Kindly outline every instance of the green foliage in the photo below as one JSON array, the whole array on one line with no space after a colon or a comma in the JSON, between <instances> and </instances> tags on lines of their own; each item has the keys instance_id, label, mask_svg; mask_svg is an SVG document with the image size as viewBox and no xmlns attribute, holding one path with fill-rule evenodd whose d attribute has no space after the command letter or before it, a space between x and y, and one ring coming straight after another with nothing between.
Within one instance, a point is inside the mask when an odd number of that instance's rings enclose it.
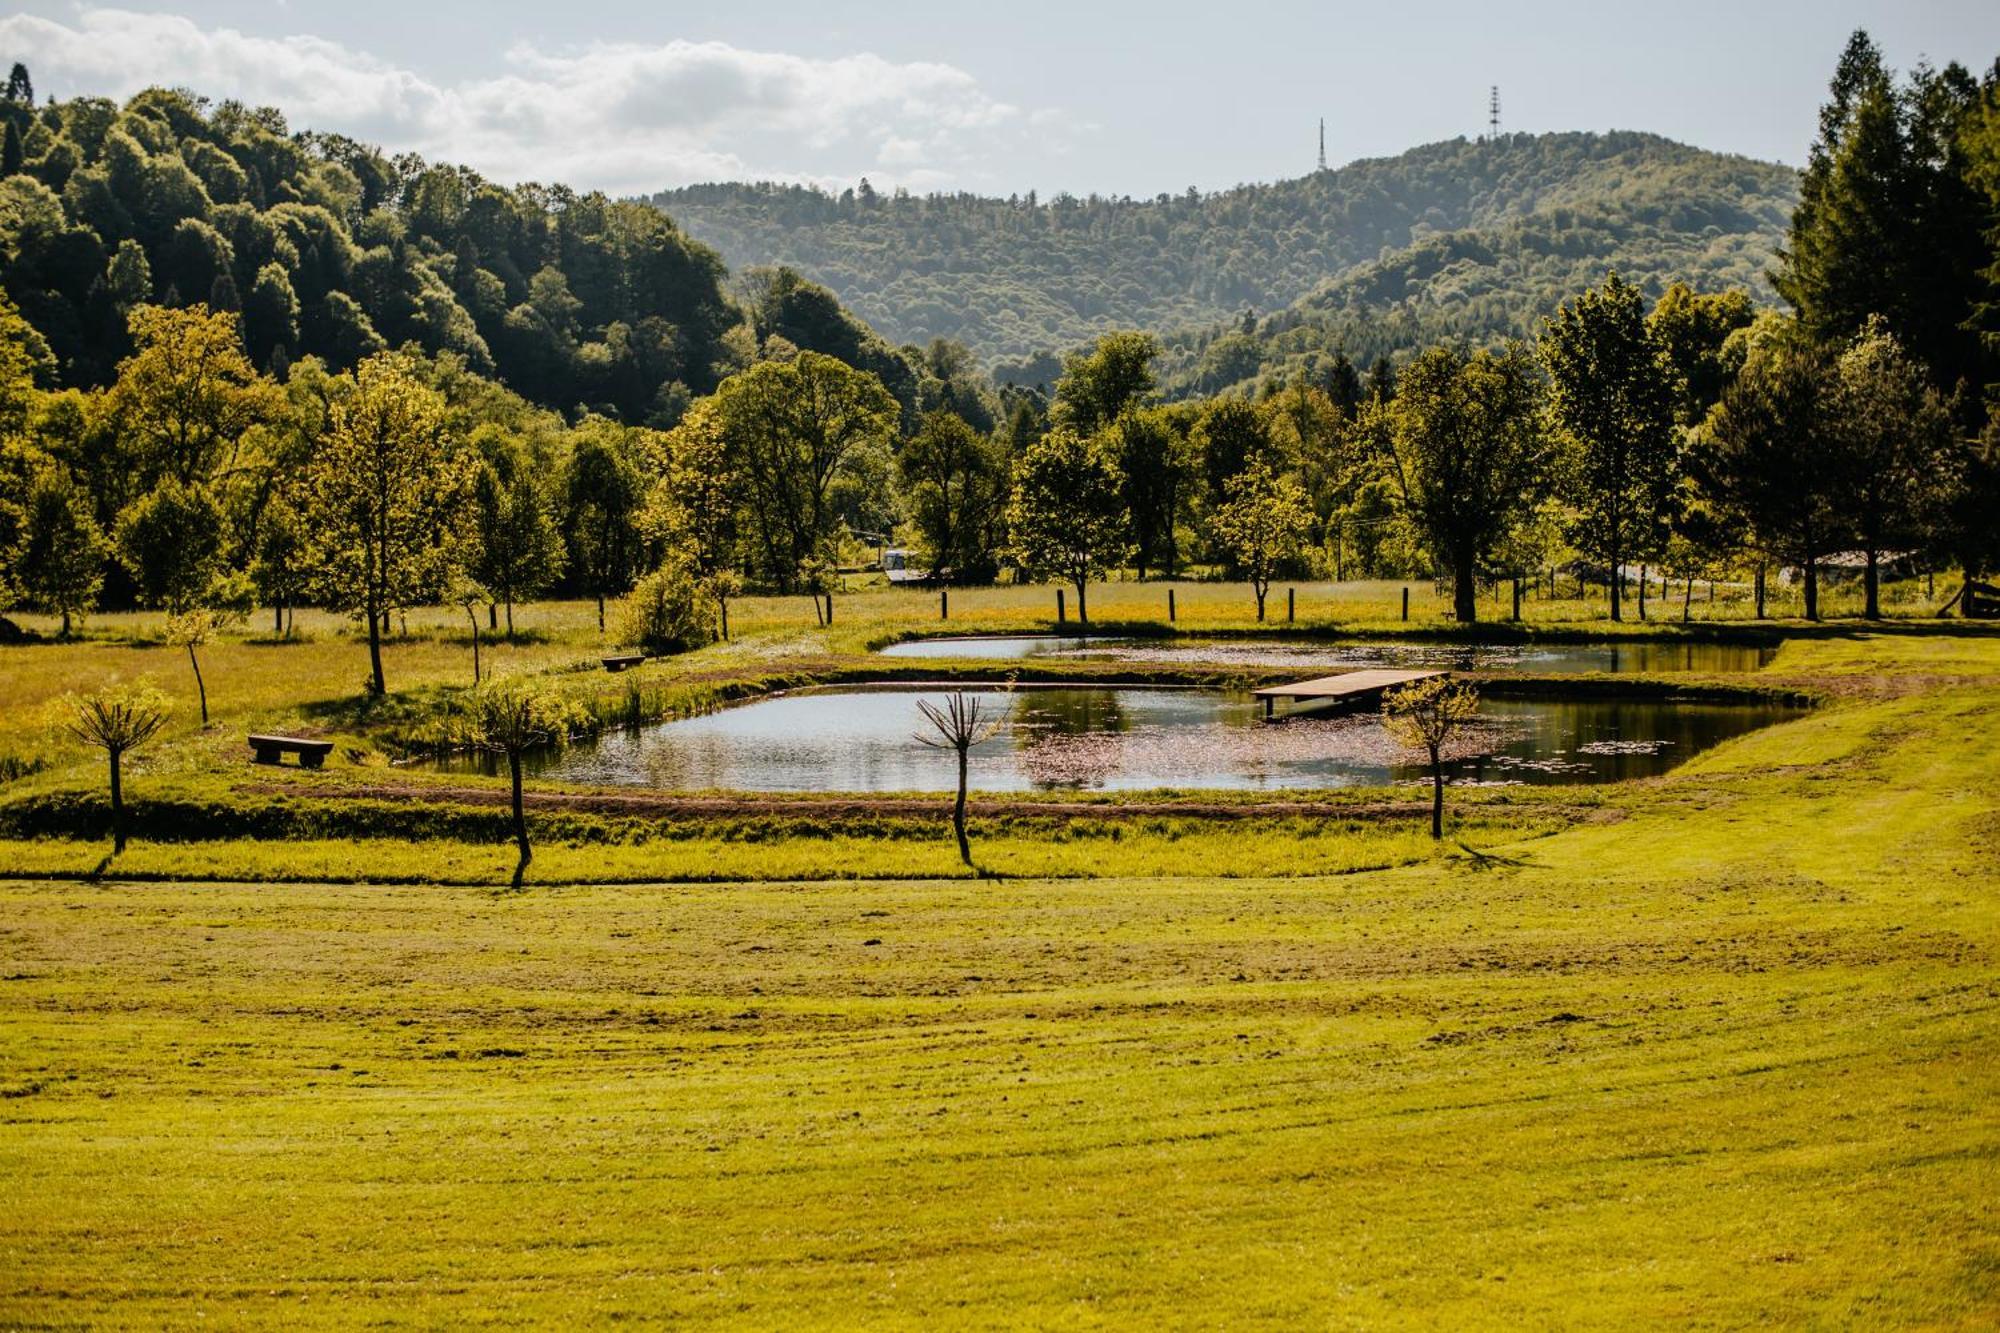
<instances>
[{"instance_id":1,"label":"green foliage","mask_svg":"<svg viewBox=\"0 0 2000 1333\"><path fill-rule=\"evenodd\" d=\"M17 578L30 604L62 617L62 632L67 635L74 620L94 609L102 586L104 563L110 547L91 515L88 497L60 464L40 467L29 484L21 515L19 547L12 554L10 575Z\"/></svg>"},{"instance_id":2,"label":"green foliage","mask_svg":"<svg viewBox=\"0 0 2000 1333\"><path fill-rule=\"evenodd\" d=\"M992 576L994 554L999 547L1010 472L1002 447L952 412L935 410L924 415L917 433L904 443L896 458L909 517L920 535L933 577L966 580Z\"/></svg>"},{"instance_id":3,"label":"green foliage","mask_svg":"<svg viewBox=\"0 0 2000 1333\"><path fill-rule=\"evenodd\" d=\"M1247 341L1266 372L1280 377L1344 347L1358 362L1460 336L1483 342L1529 335L1560 300L1615 267L1655 293L1676 279L1706 290L1735 286L1766 294L1763 275L1795 196L1797 175L1788 168L1698 150L1645 134L1569 134L1447 141L1286 181L1146 199L876 195L767 184L705 184L661 193L652 200L737 264L784 263L833 290L862 317L895 341L961 340L1007 380L1048 385L1055 375L1037 355L1082 344L1112 328L1188 329L1167 339L1164 381L1170 393L1217 392L1245 378ZM1243 309L1281 312L1242 334Z\"/></svg>"},{"instance_id":4,"label":"green foliage","mask_svg":"<svg viewBox=\"0 0 2000 1333\"><path fill-rule=\"evenodd\" d=\"M206 485L184 483L170 474L121 514L116 535L120 558L132 578L141 603L177 614L196 605L224 565L225 520L220 506Z\"/></svg>"},{"instance_id":5,"label":"green foliage","mask_svg":"<svg viewBox=\"0 0 2000 1333\"><path fill-rule=\"evenodd\" d=\"M1664 535L1661 528L1671 487L1676 445L1675 410L1686 390L1676 381L1666 348L1647 319L1640 294L1613 273L1600 289L1586 292L1565 303L1543 331L1540 351L1549 373L1551 417L1574 450L1564 487L1578 514L1578 546L1596 557L1609 576L1611 619L1619 620L1625 562L1653 554Z\"/></svg>"},{"instance_id":6,"label":"green foliage","mask_svg":"<svg viewBox=\"0 0 2000 1333\"><path fill-rule=\"evenodd\" d=\"M1367 408L1364 421L1386 450L1405 507L1453 583L1455 615L1464 624L1477 619L1476 577L1522 514L1536 503L1550 480L1552 453L1542 420L1543 388L1529 350L1517 343L1499 354L1442 348L1421 354L1400 375L1394 400Z\"/></svg>"},{"instance_id":7,"label":"green foliage","mask_svg":"<svg viewBox=\"0 0 2000 1333\"><path fill-rule=\"evenodd\" d=\"M1314 518L1305 491L1297 482L1275 472L1268 461L1259 458L1225 484L1226 498L1209 519L1212 536L1231 556L1251 584L1257 603L1257 619L1264 620L1266 596L1272 577L1282 564L1297 558L1310 534Z\"/></svg>"},{"instance_id":8,"label":"green foliage","mask_svg":"<svg viewBox=\"0 0 2000 1333\"><path fill-rule=\"evenodd\" d=\"M1386 729L1391 738L1406 747L1426 753L1432 770L1433 795L1431 837L1443 837L1443 760L1452 741L1477 714L1479 698L1477 685L1440 674L1385 692L1381 708Z\"/></svg>"},{"instance_id":9,"label":"green foliage","mask_svg":"<svg viewBox=\"0 0 2000 1333\"><path fill-rule=\"evenodd\" d=\"M1075 353L1065 360L1061 377L1055 388L1055 421L1087 435L1116 421L1126 410L1143 404L1157 386L1152 365L1159 355L1159 343L1152 335L1138 332L1119 332L1102 335L1091 349Z\"/></svg>"},{"instance_id":10,"label":"green foliage","mask_svg":"<svg viewBox=\"0 0 2000 1333\"><path fill-rule=\"evenodd\" d=\"M719 634L718 599L697 572L691 555L684 550L675 550L655 569L640 579L624 604L619 630L619 641L638 646L651 655L666 655L688 651L714 642Z\"/></svg>"},{"instance_id":11,"label":"green foliage","mask_svg":"<svg viewBox=\"0 0 2000 1333\"><path fill-rule=\"evenodd\" d=\"M1076 589L1078 620L1088 624L1086 584L1122 562L1128 551L1129 527L1123 499L1123 482L1107 440L1103 435L1086 437L1062 425L1025 450L1015 463L1008 519L1014 556L1028 568L1056 573Z\"/></svg>"}]
</instances>

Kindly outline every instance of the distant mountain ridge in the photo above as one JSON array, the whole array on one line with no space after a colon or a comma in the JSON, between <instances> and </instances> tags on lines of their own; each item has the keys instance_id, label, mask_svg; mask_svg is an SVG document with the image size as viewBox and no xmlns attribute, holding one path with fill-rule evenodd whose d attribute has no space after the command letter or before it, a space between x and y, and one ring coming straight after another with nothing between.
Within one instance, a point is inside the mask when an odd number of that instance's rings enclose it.
<instances>
[{"instance_id":1,"label":"distant mountain ridge","mask_svg":"<svg viewBox=\"0 0 2000 1333\"><path fill-rule=\"evenodd\" d=\"M965 343L1004 376L1013 364L1123 326L1163 331L1177 350L1177 373L1190 378L1225 327L1240 331L1246 307L1262 316L1252 337L1278 357L1292 354L1273 341L1304 327L1343 329L1357 360L1437 328L1475 338L1509 331L1553 284L1596 280L1609 265L1649 288L1680 279L1704 289L1739 285L1768 300L1765 273L1797 197L1793 168L1699 149L1650 134L1578 132L1439 142L1286 181L1148 199L886 194L763 184L701 184L652 196L689 234L717 248L732 268L782 263L827 286L888 338L902 343L949 337ZM1207 382L1249 365L1241 346L1232 365L1207 367Z\"/></svg>"}]
</instances>

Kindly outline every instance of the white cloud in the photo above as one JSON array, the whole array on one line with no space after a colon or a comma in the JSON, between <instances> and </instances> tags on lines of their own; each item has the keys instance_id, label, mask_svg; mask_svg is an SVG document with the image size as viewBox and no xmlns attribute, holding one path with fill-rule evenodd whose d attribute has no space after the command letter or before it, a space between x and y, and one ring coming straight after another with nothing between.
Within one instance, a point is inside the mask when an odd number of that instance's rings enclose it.
<instances>
[{"instance_id":1,"label":"white cloud","mask_svg":"<svg viewBox=\"0 0 2000 1333\"><path fill-rule=\"evenodd\" d=\"M0 18L0 49L28 64L42 89L125 97L150 85L183 86L210 96L281 108L295 127L338 131L397 150L465 163L502 182L535 179L629 194L704 179L774 178L843 183L866 173L879 185L979 185L979 161L999 146L1060 139L1067 117L1052 108L1024 110L988 94L967 71L937 62L892 62L868 53L824 59L740 48L718 42L600 43L549 53L518 45L507 52L505 73L447 85L332 41L308 35L273 38L202 26L182 16L92 8L66 23L23 14Z\"/></svg>"}]
</instances>

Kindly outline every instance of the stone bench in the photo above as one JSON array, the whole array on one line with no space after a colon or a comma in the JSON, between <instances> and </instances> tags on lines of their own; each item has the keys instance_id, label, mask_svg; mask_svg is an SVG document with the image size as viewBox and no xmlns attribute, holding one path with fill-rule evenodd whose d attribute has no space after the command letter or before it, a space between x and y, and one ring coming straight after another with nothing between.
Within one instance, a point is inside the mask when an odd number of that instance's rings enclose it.
<instances>
[{"instance_id":1,"label":"stone bench","mask_svg":"<svg viewBox=\"0 0 2000 1333\"><path fill-rule=\"evenodd\" d=\"M252 734L247 739L255 754L255 763L275 765L281 764L284 753L297 754L301 767L319 769L334 747L334 742L281 736Z\"/></svg>"}]
</instances>

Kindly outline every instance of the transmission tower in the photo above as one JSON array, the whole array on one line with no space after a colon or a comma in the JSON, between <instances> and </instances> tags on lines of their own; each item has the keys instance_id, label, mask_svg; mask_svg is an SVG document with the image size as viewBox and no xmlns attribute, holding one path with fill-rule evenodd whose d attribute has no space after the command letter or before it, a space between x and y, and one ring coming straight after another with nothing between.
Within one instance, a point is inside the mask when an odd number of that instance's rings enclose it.
<instances>
[{"instance_id":1,"label":"transmission tower","mask_svg":"<svg viewBox=\"0 0 2000 1333\"><path fill-rule=\"evenodd\" d=\"M1501 116L1501 109L1499 89L1496 85L1490 87L1489 108L1489 141L1497 141L1500 134Z\"/></svg>"},{"instance_id":2,"label":"transmission tower","mask_svg":"<svg viewBox=\"0 0 2000 1333\"><path fill-rule=\"evenodd\" d=\"M1325 131L1324 119L1322 117L1319 122L1319 140L1317 164L1318 171L1323 172L1327 170Z\"/></svg>"}]
</instances>

